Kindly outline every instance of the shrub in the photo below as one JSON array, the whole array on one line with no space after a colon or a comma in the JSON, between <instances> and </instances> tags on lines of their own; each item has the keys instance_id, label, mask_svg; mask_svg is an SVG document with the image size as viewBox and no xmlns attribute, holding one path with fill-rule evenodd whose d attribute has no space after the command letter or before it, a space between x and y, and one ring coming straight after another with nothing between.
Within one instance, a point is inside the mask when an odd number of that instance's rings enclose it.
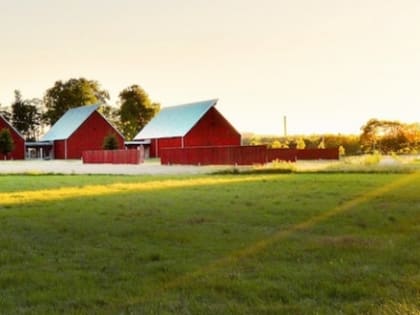
<instances>
[{"instance_id":1,"label":"shrub","mask_svg":"<svg viewBox=\"0 0 420 315\"><path fill-rule=\"evenodd\" d=\"M109 134L104 138L103 145L103 149L106 150L115 150L119 148L119 146L117 138L115 134Z\"/></svg>"},{"instance_id":2,"label":"shrub","mask_svg":"<svg viewBox=\"0 0 420 315\"><path fill-rule=\"evenodd\" d=\"M4 128L1 130L0 131L0 153L1 153L6 157L7 154L13 151L14 147L14 144L13 139L9 130L10 129Z\"/></svg>"},{"instance_id":3,"label":"shrub","mask_svg":"<svg viewBox=\"0 0 420 315\"><path fill-rule=\"evenodd\" d=\"M378 165L381 160L382 156L378 151L373 152L375 153L369 154L364 157L363 164L367 166L374 165Z\"/></svg>"},{"instance_id":4,"label":"shrub","mask_svg":"<svg viewBox=\"0 0 420 315\"><path fill-rule=\"evenodd\" d=\"M281 143L277 140L274 140L271 144L271 148L275 149L276 148L280 148L282 147Z\"/></svg>"}]
</instances>

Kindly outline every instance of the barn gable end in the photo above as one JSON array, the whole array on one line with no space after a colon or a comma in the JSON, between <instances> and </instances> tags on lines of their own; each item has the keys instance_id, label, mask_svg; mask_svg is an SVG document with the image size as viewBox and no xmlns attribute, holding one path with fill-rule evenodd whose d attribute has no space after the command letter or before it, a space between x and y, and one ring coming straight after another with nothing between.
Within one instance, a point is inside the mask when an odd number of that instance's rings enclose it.
<instances>
[{"instance_id":1,"label":"barn gable end","mask_svg":"<svg viewBox=\"0 0 420 315\"><path fill-rule=\"evenodd\" d=\"M159 157L160 150L164 148L178 148L194 146L240 145L241 137L239 133L235 129L215 108L218 99L204 101L165 108L144 127L135 138L135 140L151 140L150 151L150 157Z\"/></svg>"},{"instance_id":2,"label":"barn gable end","mask_svg":"<svg viewBox=\"0 0 420 315\"><path fill-rule=\"evenodd\" d=\"M197 123L186 135L184 138L184 147L201 146L213 146L236 145L240 145L241 141L241 135L220 113L216 108L212 107Z\"/></svg>"},{"instance_id":3,"label":"barn gable end","mask_svg":"<svg viewBox=\"0 0 420 315\"><path fill-rule=\"evenodd\" d=\"M52 141L54 149L54 158L59 159L80 159L83 151L90 150L101 150L105 136L112 134L116 135L120 150L124 147L124 139L120 132L101 114L97 111L99 107L98 105L91 105L71 109L64 114L44 136L40 141Z\"/></svg>"},{"instance_id":4,"label":"barn gable end","mask_svg":"<svg viewBox=\"0 0 420 315\"><path fill-rule=\"evenodd\" d=\"M13 160L21 159L25 159L25 141L23 137L2 115L0 115L0 130L5 128L9 130L11 134L14 143L14 147L13 151L9 154L7 155L7 159L15 159ZM4 160L5 159L4 155L0 153L0 160Z\"/></svg>"}]
</instances>

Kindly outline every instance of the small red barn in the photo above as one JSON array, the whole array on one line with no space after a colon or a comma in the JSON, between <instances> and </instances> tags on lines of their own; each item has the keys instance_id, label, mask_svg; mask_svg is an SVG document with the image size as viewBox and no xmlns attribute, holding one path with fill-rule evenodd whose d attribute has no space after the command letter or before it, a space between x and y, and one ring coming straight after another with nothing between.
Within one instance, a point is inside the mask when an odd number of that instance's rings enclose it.
<instances>
[{"instance_id":1,"label":"small red barn","mask_svg":"<svg viewBox=\"0 0 420 315\"><path fill-rule=\"evenodd\" d=\"M41 139L41 142L52 142L53 146L53 158L58 159L81 159L83 151L92 150L101 150L103 145L104 138L110 134L114 134L118 141L119 149L124 149L124 139L120 132L98 111L99 105L91 105L71 109L66 112Z\"/></svg>"},{"instance_id":2,"label":"small red barn","mask_svg":"<svg viewBox=\"0 0 420 315\"><path fill-rule=\"evenodd\" d=\"M21 134L1 115L0 116L0 130L4 129L8 129L9 130L13 140L14 146L14 148L12 152L8 154L6 158L9 159L25 159L25 140ZM5 159L4 155L0 153L0 159L3 160Z\"/></svg>"},{"instance_id":3,"label":"small red barn","mask_svg":"<svg viewBox=\"0 0 420 315\"><path fill-rule=\"evenodd\" d=\"M140 141L150 141L150 149L149 153L150 157L159 157L159 153L162 148L180 148L204 146L233 146L241 144L241 135L222 115L215 107L218 99L210 100L169 107L162 109L137 135L133 140Z\"/></svg>"}]
</instances>

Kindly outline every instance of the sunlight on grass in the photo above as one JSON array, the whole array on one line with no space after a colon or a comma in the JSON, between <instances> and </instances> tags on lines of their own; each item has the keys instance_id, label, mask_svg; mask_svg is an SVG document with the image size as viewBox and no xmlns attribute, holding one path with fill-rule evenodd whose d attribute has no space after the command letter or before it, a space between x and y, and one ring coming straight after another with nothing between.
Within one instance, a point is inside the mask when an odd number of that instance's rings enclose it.
<instances>
[{"instance_id":1,"label":"sunlight on grass","mask_svg":"<svg viewBox=\"0 0 420 315\"><path fill-rule=\"evenodd\" d=\"M419 307L419 254L416 250L420 209L418 190L420 174L311 174L286 175L162 176L127 177L123 176L7 176L0 178L0 198L9 197L10 206L0 206L1 245L0 302L1 314L231 314L415 314ZM28 193L53 195L44 201L25 200L22 204L20 199ZM66 192L65 200L59 192Z\"/></svg>"},{"instance_id":2,"label":"sunlight on grass","mask_svg":"<svg viewBox=\"0 0 420 315\"><path fill-rule=\"evenodd\" d=\"M403 301L401 302L390 302L386 304L378 310L378 315L418 315L420 314L420 310L416 307L416 305Z\"/></svg>"},{"instance_id":3,"label":"sunlight on grass","mask_svg":"<svg viewBox=\"0 0 420 315\"><path fill-rule=\"evenodd\" d=\"M35 202L61 200L73 198L115 194L129 192L135 192L159 190L186 187L190 187L206 185L215 185L232 183L256 181L257 178L250 176L240 176L242 177L228 178L212 177L200 178L165 180L147 182L129 183L118 183L107 185L92 185L76 187L70 187L54 189L26 191L9 193L0 193L0 205L9 205L30 203ZM258 181L264 179L264 177L258 177Z\"/></svg>"},{"instance_id":4,"label":"sunlight on grass","mask_svg":"<svg viewBox=\"0 0 420 315\"><path fill-rule=\"evenodd\" d=\"M215 261L190 273L181 276L169 282L146 295L138 299L132 300L127 304L135 304L143 302L157 294L161 294L165 291L183 286L220 268L234 264L243 259L257 255L275 243L284 239L296 232L307 230L328 219L342 213L352 209L375 198L407 185L420 178L420 172L409 174L393 182L367 192L349 201L335 207L309 219L301 223L296 224L287 229L279 231L269 238L261 240L245 248L236 251L229 255Z\"/></svg>"}]
</instances>

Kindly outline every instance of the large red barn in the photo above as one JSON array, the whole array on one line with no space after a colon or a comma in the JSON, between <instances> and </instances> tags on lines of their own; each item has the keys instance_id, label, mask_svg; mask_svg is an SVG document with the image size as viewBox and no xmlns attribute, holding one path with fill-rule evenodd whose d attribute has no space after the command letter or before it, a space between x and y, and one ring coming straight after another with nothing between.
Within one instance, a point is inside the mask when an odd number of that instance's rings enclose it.
<instances>
[{"instance_id":1,"label":"large red barn","mask_svg":"<svg viewBox=\"0 0 420 315\"><path fill-rule=\"evenodd\" d=\"M9 130L13 140L14 147L13 151L6 156L7 159L25 159L25 141L23 137L2 115L0 115L0 130L4 129L8 129ZM4 161L5 157L1 152L0 154L0 159Z\"/></svg>"},{"instance_id":2,"label":"large red barn","mask_svg":"<svg viewBox=\"0 0 420 315\"><path fill-rule=\"evenodd\" d=\"M233 146L241 144L241 135L223 116L215 107L218 99L210 100L163 108L137 135L133 140L140 141L150 141L150 149L149 153L150 157L159 157L160 150L164 148L180 148L204 146Z\"/></svg>"},{"instance_id":3,"label":"large red barn","mask_svg":"<svg viewBox=\"0 0 420 315\"><path fill-rule=\"evenodd\" d=\"M102 114L98 112L99 105L91 105L71 109L66 112L41 139L41 142L52 142L53 146L53 158L58 159L81 159L83 151L92 150L102 150L104 139L107 135L112 134L116 136L120 149L124 149L124 138L120 133Z\"/></svg>"}]
</instances>

